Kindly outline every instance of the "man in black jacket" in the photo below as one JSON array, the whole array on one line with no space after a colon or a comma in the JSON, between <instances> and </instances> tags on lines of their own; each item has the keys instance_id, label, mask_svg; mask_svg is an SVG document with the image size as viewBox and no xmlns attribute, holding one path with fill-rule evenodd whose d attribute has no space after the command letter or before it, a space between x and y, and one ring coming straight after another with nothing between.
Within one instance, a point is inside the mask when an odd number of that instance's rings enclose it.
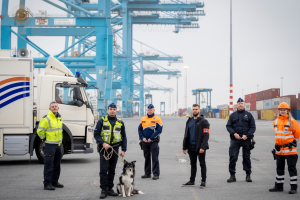
<instances>
[{"instance_id":1,"label":"man in black jacket","mask_svg":"<svg viewBox=\"0 0 300 200\"><path fill-rule=\"evenodd\" d=\"M227 181L228 183L237 181L235 176L236 170L236 163L238 158L240 147L243 147L243 170L246 171L246 182L252 182L251 176L251 164L250 155L251 139L253 139L256 128L255 121L251 113L245 111L245 104L243 99L239 98L237 102L238 104L238 110L232 114L231 114L226 126L227 130L230 134L231 141L229 151L230 160L229 167L230 177Z\"/></svg>"},{"instance_id":2,"label":"man in black jacket","mask_svg":"<svg viewBox=\"0 0 300 200\"><path fill-rule=\"evenodd\" d=\"M197 156L200 162L201 172L202 178L200 188L205 188L206 184L206 172L207 172L205 159L206 151L209 147L208 143L209 137L209 129L210 125L206 119L202 116L200 116L200 106L197 104L193 104L193 117L189 118L186 124L185 133L183 141L183 153L185 154L188 152L190 159L191 170L191 174L190 181L182 185L183 187L190 186L195 186L195 180L197 169Z\"/></svg>"}]
</instances>

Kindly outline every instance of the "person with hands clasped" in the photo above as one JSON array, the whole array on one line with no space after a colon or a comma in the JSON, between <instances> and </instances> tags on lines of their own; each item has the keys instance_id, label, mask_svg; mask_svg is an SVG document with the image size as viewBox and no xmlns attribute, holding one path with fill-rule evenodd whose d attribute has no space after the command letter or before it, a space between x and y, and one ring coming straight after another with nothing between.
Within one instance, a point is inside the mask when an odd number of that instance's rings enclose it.
<instances>
[{"instance_id":1,"label":"person with hands clasped","mask_svg":"<svg viewBox=\"0 0 300 200\"><path fill-rule=\"evenodd\" d=\"M206 119L202 116L200 116L200 106L194 103L192 113L193 111L193 116L188 118L186 125L184 137L183 142L183 154L189 154L191 168L191 172L190 181L189 181L181 186L186 187L191 187L195 186L195 181L197 169L197 158L199 159L201 170L201 176L202 178L200 188L205 188L206 184L206 175L207 171L205 159L206 154L206 150L209 149L208 141L209 139L209 131L210 125Z\"/></svg>"},{"instance_id":2,"label":"person with hands clasped","mask_svg":"<svg viewBox=\"0 0 300 200\"><path fill-rule=\"evenodd\" d=\"M275 186L268 191L273 192L279 192L283 191L284 180L285 168L285 160L287 161L288 169L290 177L290 183L291 189L288 194L293 194L297 193L297 170L296 166L298 158L297 151L297 143L299 139L299 134L300 134L298 122L293 118L290 111L290 107L287 103L283 102L278 107L279 111L279 115L277 119L273 122L275 134L275 157L277 161L277 168L276 166L277 175L275 181Z\"/></svg>"},{"instance_id":3,"label":"person with hands clasped","mask_svg":"<svg viewBox=\"0 0 300 200\"><path fill-rule=\"evenodd\" d=\"M243 147L243 170L246 171L246 182L252 182L251 175L252 171L251 170L250 149L251 151L251 139L253 139L256 128L255 121L251 113L247 112L245 109L245 103L243 99L239 98L237 102L238 106L237 111L231 114L227 123L226 127L231 139L230 144L229 152L230 160L229 166L230 178L226 181L230 183L232 182L236 182L236 176L235 178L236 168L236 163L238 158L240 147Z\"/></svg>"},{"instance_id":4,"label":"person with hands clasped","mask_svg":"<svg viewBox=\"0 0 300 200\"><path fill-rule=\"evenodd\" d=\"M160 135L162 132L163 126L162 121L159 117L155 115L155 109L153 105L149 104L147 108L147 115L141 119L140 123L138 127L138 131L140 140L142 140L142 148L144 153L145 163L144 169L146 174L141 177L142 178L151 178L151 155L152 157L152 166L153 178L151 179L155 180L159 179L160 172L159 163L159 146L158 144L160 140Z\"/></svg>"}]
</instances>

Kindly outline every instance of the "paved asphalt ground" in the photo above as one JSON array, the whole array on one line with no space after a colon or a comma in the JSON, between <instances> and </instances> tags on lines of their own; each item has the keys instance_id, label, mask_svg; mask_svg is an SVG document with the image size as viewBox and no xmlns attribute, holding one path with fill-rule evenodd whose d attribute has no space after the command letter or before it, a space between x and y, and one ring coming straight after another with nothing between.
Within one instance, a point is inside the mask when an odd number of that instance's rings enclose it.
<instances>
[{"instance_id":1,"label":"paved asphalt ground","mask_svg":"<svg viewBox=\"0 0 300 200\"><path fill-rule=\"evenodd\" d=\"M189 180L190 172L189 160L188 156L182 153L182 142L185 126L186 118L162 117L164 126L160 144L160 166L161 172L160 179L155 181L151 179L144 180L139 177L144 174L144 160L142 152L138 144L138 138L137 127L140 119L136 117L135 118L123 119L125 123L128 140L128 149L124 159L131 161L136 160L136 188L144 192L144 195L134 195L132 199L150 200L154 199L158 200L162 199L171 200L177 199L212 200L218 199L227 200L243 199L244 200L259 200L270 199L274 200L291 199L300 199L300 192L294 195L289 195L289 176L287 170L286 171L284 192L278 193L271 193L267 190L274 185L276 170L276 166L270 151L274 148L274 134L271 121L256 121L257 129L255 134L256 146L252 153L252 183L245 182L245 174L242 168L242 158L241 152L237 164L237 182L228 184L226 181L229 177L228 166L229 158L228 154L229 142L229 135L225 128L226 120L218 119L208 119L211 125L209 142L210 148L207 152L206 160L208 169L207 187L204 189L199 189L200 181L200 167L198 162L198 173L196 179L196 187L192 188L181 187L181 185ZM81 154L65 155L62 161L61 169L61 174L59 182L65 185L65 188L52 191L45 191L42 184L43 178L43 165L40 164L35 156L29 161L29 156L5 157L0 160L0 199L20 199L24 200L31 199L79 199L86 200L99 199L100 192L99 183L99 163L98 152L91 154ZM116 185L123 165L120 158L117 165L115 180ZM109 197L106 199L117 199L123 197ZM300 165L298 161L297 168L300 172ZM180 158L186 160L186 162L180 162Z\"/></svg>"}]
</instances>

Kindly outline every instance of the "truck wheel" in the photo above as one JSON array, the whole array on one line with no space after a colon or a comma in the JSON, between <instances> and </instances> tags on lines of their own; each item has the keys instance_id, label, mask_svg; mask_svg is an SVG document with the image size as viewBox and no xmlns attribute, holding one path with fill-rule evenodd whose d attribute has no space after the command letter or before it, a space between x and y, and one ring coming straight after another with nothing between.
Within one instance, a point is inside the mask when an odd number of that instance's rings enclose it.
<instances>
[{"instance_id":1,"label":"truck wheel","mask_svg":"<svg viewBox=\"0 0 300 200\"><path fill-rule=\"evenodd\" d=\"M44 164L44 155L45 143L40 139L39 138L37 142L36 140L35 147L35 149L36 155L38 159L41 164Z\"/></svg>"},{"instance_id":2,"label":"truck wheel","mask_svg":"<svg viewBox=\"0 0 300 200\"><path fill-rule=\"evenodd\" d=\"M39 139L36 143L35 148L36 156L37 156L40 163L43 164L44 164L44 156L45 142ZM63 158L64 152L64 148L62 143L61 142L62 154L61 159Z\"/></svg>"}]
</instances>

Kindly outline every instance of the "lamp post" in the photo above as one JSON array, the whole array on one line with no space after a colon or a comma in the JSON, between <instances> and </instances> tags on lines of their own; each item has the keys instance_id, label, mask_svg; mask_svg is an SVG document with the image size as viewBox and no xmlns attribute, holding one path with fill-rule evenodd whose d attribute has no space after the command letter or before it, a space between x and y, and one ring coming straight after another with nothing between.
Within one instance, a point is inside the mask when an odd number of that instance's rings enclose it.
<instances>
[{"instance_id":1,"label":"lamp post","mask_svg":"<svg viewBox=\"0 0 300 200\"><path fill-rule=\"evenodd\" d=\"M281 77L281 96L283 96L283 77Z\"/></svg>"},{"instance_id":2,"label":"lamp post","mask_svg":"<svg viewBox=\"0 0 300 200\"><path fill-rule=\"evenodd\" d=\"M188 66L184 66L183 68L185 69L185 73L184 88L184 105L187 111L187 72Z\"/></svg>"}]
</instances>

